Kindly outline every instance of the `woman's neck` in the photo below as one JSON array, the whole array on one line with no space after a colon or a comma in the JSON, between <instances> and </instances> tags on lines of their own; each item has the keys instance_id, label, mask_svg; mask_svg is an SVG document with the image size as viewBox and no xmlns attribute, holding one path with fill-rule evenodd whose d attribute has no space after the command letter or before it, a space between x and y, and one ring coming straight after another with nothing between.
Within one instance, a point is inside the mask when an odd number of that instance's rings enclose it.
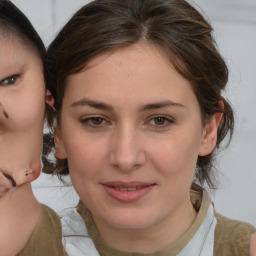
<instances>
[{"instance_id":1,"label":"woman's neck","mask_svg":"<svg viewBox=\"0 0 256 256\"><path fill-rule=\"evenodd\" d=\"M32 189L29 183L10 189L4 196L0 198L0 241L1 255L15 255L25 247L41 216L42 210L41 206L36 199L33 194Z\"/></svg>"},{"instance_id":2,"label":"woman's neck","mask_svg":"<svg viewBox=\"0 0 256 256\"><path fill-rule=\"evenodd\" d=\"M111 247L118 250L127 252L148 253L153 253L164 249L171 245L179 239L189 228L193 223L197 215L197 213L190 201L183 204L172 216L168 216L160 222L154 225L142 230L128 230L116 229L106 225L96 218L93 219L99 232L104 241Z\"/></svg>"}]
</instances>

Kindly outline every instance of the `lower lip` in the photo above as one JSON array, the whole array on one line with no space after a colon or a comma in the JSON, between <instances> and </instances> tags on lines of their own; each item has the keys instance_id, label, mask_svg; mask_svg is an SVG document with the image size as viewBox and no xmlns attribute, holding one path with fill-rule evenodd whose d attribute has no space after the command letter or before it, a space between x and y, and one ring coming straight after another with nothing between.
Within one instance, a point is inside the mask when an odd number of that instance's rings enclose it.
<instances>
[{"instance_id":1,"label":"lower lip","mask_svg":"<svg viewBox=\"0 0 256 256\"><path fill-rule=\"evenodd\" d=\"M150 192L153 189L154 185L143 187L139 189L132 191L123 191L117 190L112 187L111 187L104 185L103 186L108 195L112 198L120 202L124 203L128 203L136 201L140 199Z\"/></svg>"}]
</instances>

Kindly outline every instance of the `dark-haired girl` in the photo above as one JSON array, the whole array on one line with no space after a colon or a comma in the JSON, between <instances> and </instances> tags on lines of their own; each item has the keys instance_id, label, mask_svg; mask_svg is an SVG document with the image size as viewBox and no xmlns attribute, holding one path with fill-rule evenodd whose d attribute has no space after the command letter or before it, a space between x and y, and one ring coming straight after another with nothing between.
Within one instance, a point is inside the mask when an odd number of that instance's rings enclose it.
<instances>
[{"instance_id":1,"label":"dark-haired girl","mask_svg":"<svg viewBox=\"0 0 256 256\"><path fill-rule=\"evenodd\" d=\"M59 218L56 213L47 207L38 203L32 192L30 182L34 180L39 176L41 169L41 155L43 140L43 125L46 111L49 116L50 107L45 108L45 101L50 104L52 99L50 93L46 88L44 80L44 68L45 48L40 38L26 17L10 1L0 0L0 7L0 252L0 256L27 255L41 256L52 255L66 255L63 249L61 241L61 227Z\"/></svg>"}]
</instances>

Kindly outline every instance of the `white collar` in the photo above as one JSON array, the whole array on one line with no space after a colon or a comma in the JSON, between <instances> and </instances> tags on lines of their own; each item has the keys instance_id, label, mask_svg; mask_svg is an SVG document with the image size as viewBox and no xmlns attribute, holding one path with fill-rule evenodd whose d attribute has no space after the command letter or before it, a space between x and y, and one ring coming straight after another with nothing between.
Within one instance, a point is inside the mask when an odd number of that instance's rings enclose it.
<instances>
[{"instance_id":1,"label":"white collar","mask_svg":"<svg viewBox=\"0 0 256 256\"><path fill-rule=\"evenodd\" d=\"M214 210L212 205L210 205L208 209L205 217L197 232L196 233L186 246L177 256L211 256L213 255L214 239L214 233L217 222L217 221L214 215Z\"/></svg>"},{"instance_id":2,"label":"white collar","mask_svg":"<svg viewBox=\"0 0 256 256\"><path fill-rule=\"evenodd\" d=\"M69 256L99 256L99 254L95 247L93 242L89 235L86 227L84 222L82 218L75 208L68 208L60 212L62 228L62 233L63 237L62 239L63 245L65 249ZM205 217L198 230L193 237L186 246L177 256L213 256L214 238L214 232L217 222L217 221L214 215L214 210L211 204L208 209Z\"/></svg>"}]
</instances>

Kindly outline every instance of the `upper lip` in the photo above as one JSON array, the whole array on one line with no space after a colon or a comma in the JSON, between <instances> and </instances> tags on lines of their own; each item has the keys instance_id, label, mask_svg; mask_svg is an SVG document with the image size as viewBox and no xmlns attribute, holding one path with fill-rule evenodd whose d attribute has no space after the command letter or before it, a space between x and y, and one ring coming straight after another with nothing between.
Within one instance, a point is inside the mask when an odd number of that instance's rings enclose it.
<instances>
[{"instance_id":1,"label":"upper lip","mask_svg":"<svg viewBox=\"0 0 256 256\"><path fill-rule=\"evenodd\" d=\"M120 181L112 181L108 182L105 182L101 184L109 187L114 187L127 188L142 187L146 187L151 186L156 184L154 183L143 182L137 181L126 182Z\"/></svg>"}]
</instances>

